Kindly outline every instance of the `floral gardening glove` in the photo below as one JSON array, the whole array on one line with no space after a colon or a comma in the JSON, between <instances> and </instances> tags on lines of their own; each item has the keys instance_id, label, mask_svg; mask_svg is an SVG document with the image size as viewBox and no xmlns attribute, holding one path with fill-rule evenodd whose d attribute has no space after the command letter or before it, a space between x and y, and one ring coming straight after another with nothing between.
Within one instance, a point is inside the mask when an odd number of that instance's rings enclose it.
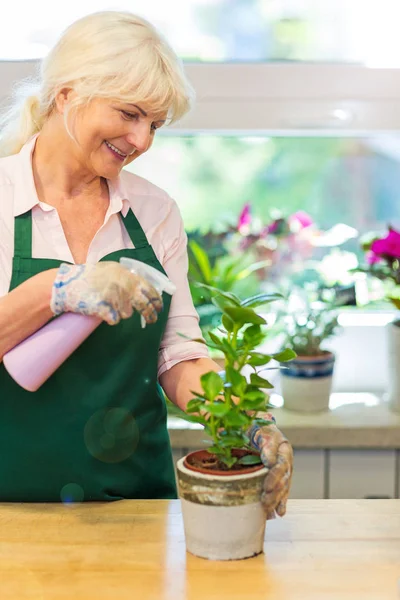
<instances>
[{"instance_id":1,"label":"floral gardening glove","mask_svg":"<svg viewBox=\"0 0 400 600\"><path fill-rule=\"evenodd\" d=\"M285 515L286 509L286 504L289 494L293 468L293 451L289 442L286 438L276 426L274 417L269 413L261 415L264 420L273 421L268 425L260 425L256 423L250 428L249 435L252 446L260 452L261 459L268 472L264 481L264 488L261 498L267 513L267 519L271 519L275 518L275 511L281 517Z\"/></svg>"},{"instance_id":2,"label":"floral gardening glove","mask_svg":"<svg viewBox=\"0 0 400 600\"><path fill-rule=\"evenodd\" d=\"M129 318L135 310L141 314L147 323L153 323L158 319L158 314L162 309L162 299L157 291L142 277L132 273L117 262L105 261L94 264L88 264L74 265L62 263L59 268L53 286L52 295L50 305L52 312L56 315L66 312L72 312L100 317L110 325L115 325L122 319Z\"/></svg>"}]
</instances>

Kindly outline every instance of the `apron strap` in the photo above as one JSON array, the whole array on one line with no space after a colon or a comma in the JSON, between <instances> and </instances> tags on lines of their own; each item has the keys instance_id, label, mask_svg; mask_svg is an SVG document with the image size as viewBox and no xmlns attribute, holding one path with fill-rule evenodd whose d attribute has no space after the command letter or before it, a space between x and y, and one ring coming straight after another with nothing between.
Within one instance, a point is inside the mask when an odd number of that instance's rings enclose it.
<instances>
[{"instance_id":1,"label":"apron strap","mask_svg":"<svg viewBox=\"0 0 400 600\"><path fill-rule=\"evenodd\" d=\"M32 257L32 218L31 209L25 213L17 216L14 221L14 256L25 259ZM149 246L147 238L139 222L131 209L130 209L123 220L125 226L135 249L143 248Z\"/></svg>"},{"instance_id":2,"label":"apron strap","mask_svg":"<svg viewBox=\"0 0 400 600\"><path fill-rule=\"evenodd\" d=\"M32 255L32 226L31 209L27 212L14 218L14 257L31 259Z\"/></svg>"},{"instance_id":3,"label":"apron strap","mask_svg":"<svg viewBox=\"0 0 400 600\"><path fill-rule=\"evenodd\" d=\"M134 214L132 209L129 209L123 221L135 249L143 248L149 246L149 243L145 234L139 222Z\"/></svg>"}]
</instances>

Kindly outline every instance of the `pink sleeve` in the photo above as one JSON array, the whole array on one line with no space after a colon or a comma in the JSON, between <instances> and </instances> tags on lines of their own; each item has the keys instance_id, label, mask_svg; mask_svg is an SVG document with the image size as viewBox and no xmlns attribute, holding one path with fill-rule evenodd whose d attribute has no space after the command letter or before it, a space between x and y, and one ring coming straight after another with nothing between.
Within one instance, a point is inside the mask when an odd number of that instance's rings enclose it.
<instances>
[{"instance_id":1,"label":"pink sleeve","mask_svg":"<svg viewBox=\"0 0 400 600\"><path fill-rule=\"evenodd\" d=\"M182 338L180 333L190 338L198 338L202 336L199 324L199 318L193 304L187 277L188 268L187 239L180 213L177 205L173 203L169 214L166 220L163 239L164 253L163 266L169 278L176 286L176 291L172 297L169 315L164 335L160 346L158 366L158 378L163 373L182 361L198 358L209 357L208 351L205 345Z\"/></svg>"}]
</instances>

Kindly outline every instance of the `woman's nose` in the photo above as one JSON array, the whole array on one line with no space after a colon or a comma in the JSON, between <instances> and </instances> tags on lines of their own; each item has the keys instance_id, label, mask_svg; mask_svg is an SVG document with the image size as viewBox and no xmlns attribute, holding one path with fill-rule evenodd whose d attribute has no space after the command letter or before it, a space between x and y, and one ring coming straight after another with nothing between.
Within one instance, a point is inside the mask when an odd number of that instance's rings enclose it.
<instances>
[{"instance_id":1,"label":"woman's nose","mask_svg":"<svg viewBox=\"0 0 400 600\"><path fill-rule=\"evenodd\" d=\"M150 125L146 123L139 124L135 124L135 129L128 133L126 138L128 143L132 146L139 152L143 152L147 150L150 144L151 134L150 129Z\"/></svg>"}]
</instances>

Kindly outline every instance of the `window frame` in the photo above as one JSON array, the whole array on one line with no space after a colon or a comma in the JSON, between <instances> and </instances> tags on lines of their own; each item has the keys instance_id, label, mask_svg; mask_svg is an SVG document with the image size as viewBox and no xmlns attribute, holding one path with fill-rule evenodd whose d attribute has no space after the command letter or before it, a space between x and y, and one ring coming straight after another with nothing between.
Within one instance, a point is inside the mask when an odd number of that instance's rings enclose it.
<instances>
[{"instance_id":1,"label":"window frame","mask_svg":"<svg viewBox=\"0 0 400 600\"><path fill-rule=\"evenodd\" d=\"M304 136L326 135L343 136L362 136L400 132L400 69L369 68L364 66L347 64L280 63L184 63L185 71L195 91L196 97L193 110L178 123L159 133L163 135L183 135L205 133L243 135L247 133L267 135ZM22 78L35 76L40 66L40 60L0 61L0 99L3 103L11 95L13 86Z\"/></svg>"}]
</instances>

